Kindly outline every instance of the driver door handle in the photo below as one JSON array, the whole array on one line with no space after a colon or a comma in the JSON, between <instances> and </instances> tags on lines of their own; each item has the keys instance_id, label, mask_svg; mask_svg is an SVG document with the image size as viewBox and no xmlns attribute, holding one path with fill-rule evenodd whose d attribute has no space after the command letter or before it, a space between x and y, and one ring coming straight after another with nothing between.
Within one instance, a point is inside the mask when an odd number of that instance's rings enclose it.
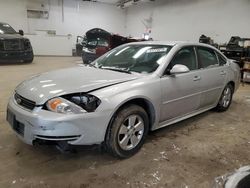
<instances>
[{"instance_id":1,"label":"driver door handle","mask_svg":"<svg viewBox=\"0 0 250 188\"><path fill-rule=\"evenodd\" d=\"M197 81L202 79L201 78L200 76L194 76L193 81Z\"/></svg>"}]
</instances>

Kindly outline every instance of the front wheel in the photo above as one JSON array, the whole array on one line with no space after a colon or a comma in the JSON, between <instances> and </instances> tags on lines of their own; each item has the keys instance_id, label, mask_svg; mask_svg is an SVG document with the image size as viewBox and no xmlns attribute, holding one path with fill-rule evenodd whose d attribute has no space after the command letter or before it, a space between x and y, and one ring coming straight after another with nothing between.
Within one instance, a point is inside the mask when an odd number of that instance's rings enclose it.
<instances>
[{"instance_id":1,"label":"front wheel","mask_svg":"<svg viewBox=\"0 0 250 188\"><path fill-rule=\"evenodd\" d=\"M31 58L24 61L26 63L32 63L34 59L34 58L33 54Z\"/></svg>"},{"instance_id":2,"label":"front wheel","mask_svg":"<svg viewBox=\"0 0 250 188\"><path fill-rule=\"evenodd\" d=\"M219 101L216 107L216 110L220 112L225 111L228 109L231 104L232 100L233 92L233 86L230 84L226 85L226 86L223 91Z\"/></svg>"},{"instance_id":3,"label":"front wheel","mask_svg":"<svg viewBox=\"0 0 250 188\"><path fill-rule=\"evenodd\" d=\"M107 136L106 134L105 144L108 151L114 156L120 158L127 158L133 155L139 151L142 146L144 142L149 129L149 121L148 116L144 109L139 106L135 105L128 105L118 112L115 117L108 129Z\"/></svg>"}]
</instances>

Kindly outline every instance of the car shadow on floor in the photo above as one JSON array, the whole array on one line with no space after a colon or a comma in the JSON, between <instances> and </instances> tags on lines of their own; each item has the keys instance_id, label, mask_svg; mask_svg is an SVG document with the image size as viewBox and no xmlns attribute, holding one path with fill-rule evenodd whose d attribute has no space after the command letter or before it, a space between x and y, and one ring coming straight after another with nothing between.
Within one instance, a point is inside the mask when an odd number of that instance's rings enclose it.
<instances>
[{"instance_id":1,"label":"car shadow on floor","mask_svg":"<svg viewBox=\"0 0 250 188\"><path fill-rule=\"evenodd\" d=\"M146 143L150 143L153 140L157 140L162 138L163 137L169 137L167 136L173 137L174 133L180 131L184 129L186 130L190 130L194 129L194 126L196 126L196 122L201 119L209 115L210 114L215 113L217 112L209 111L187 119L177 123L158 129L154 131L150 131L146 140ZM42 152L45 148L45 150L56 150L57 153L60 154L70 157L74 157L76 155L84 156L87 155L108 155L104 148L100 145L82 146L74 146L72 145L67 148L66 149L61 147L56 144L53 144L49 145L38 145L34 147Z\"/></svg>"},{"instance_id":2,"label":"car shadow on floor","mask_svg":"<svg viewBox=\"0 0 250 188\"><path fill-rule=\"evenodd\" d=\"M32 64L36 61L31 62L33 63L27 62L2 62L1 61L0 66L17 66L18 65L19 66Z\"/></svg>"},{"instance_id":3,"label":"car shadow on floor","mask_svg":"<svg viewBox=\"0 0 250 188\"><path fill-rule=\"evenodd\" d=\"M48 145L28 146L24 144L18 140L16 140L16 149L17 161L20 166L26 169L31 170L38 164L43 166L44 169L49 169L53 167L62 165L64 169L59 169L67 172L71 171L75 171L78 169L87 169L96 168L99 166L105 166L111 164L119 163L121 160L115 158L110 155L97 145L91 146L72 146L70 151L61 151L54 145ZM181 132L185 129L186 130L193 130L196 123L213 113L218 114L212 111L208 111L196 116L180 122L160 129L149 133L144 146L142 146L146 148L148 143L155 142L153 143L159 142L160 144L162 138L168 138L175 139L179 134L174 134L177 132ZM132 157L132 159L143 156L143 147L140 153ZM49 172L54 173L58 173L56 169L52 168Z\"/></svg>"},{"instance_id":4,"label":"car shadow on floor","mask_svg":"<svg viewBox=\"0 0 250 188\"><path fill-rule=\"evenodd\" d=\"M190 118L184 120L167 126L150 132L147 141L146 139L146 143L153 141L151 140L156 140L161 138L162 137L168 137L168 136L172 137L176 137L175 133L178 132L182 131L186 133L183 134L187 135L191 130L198 128L197 125L197 121L201 120L210 114L217 113L213 111L215 110L209 110L211 111L204 112L200 114Z\"/></svg>"}]
</instances>

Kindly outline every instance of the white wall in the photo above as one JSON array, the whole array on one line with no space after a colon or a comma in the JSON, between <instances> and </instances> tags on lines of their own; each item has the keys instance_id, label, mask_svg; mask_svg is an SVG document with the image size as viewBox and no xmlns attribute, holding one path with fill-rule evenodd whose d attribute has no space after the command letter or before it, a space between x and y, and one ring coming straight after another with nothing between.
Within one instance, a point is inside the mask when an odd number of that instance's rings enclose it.
<instances>
[{"instance_id":1,"label":"white wall","mask_svg":"<svg viewBox=\"0 0 250 188\"><path fill-rule=\"evenodd\" d=\"M146 3L130 7L126 10L119 9L115 6L99 3L82 2L81 0L64 0L64 18L62 12L62 0L30 0L36 2L46 1L49 2L49 11L50 15L48 20L40 19L28 19L26 9L29 0L0 0L0 21L7 22L11 24L16 30L23 29L25 33L34 34L38 30L56 30L57 35L64 35L64 37L55 39L49 38L44 39L43 36L31 36L31 40L35 41L33 46L36 54L43 55L57 55L63 54L67 55L71 54L70 49L74 46L77 35L82 35L88 30L95 27L99 27L107 30L111 32L118 33L122 35L129 35L137 37L141 37L145 30L142 20L148 18L152 15L153 19L152 30L152 37L157 40L181 40L198 41L199 35L204 34L213 38L216 42L223 43L227 42L232 35L238 35L242 37L250 37L250 26L249 22L250 16L250 0L157 0L153 3ZM41 48L55 45L55 40L57 44L55 51L51 54L51 50ZM65 36L69 34L73 35L70 39ZM72 46L66 46L67 43Z\"/></svg>"},{"instance_id":2,"label":"white wall","mask_svg":"<svg viewBox=\"0 0 250 188\"><path fill-rule=\"evenodd\" d=\"M122 10L119 9L115 6L107 4L101 3L97 3L85 2L78 0L64 0L64 18L62 12L62 0L50 0L50 15L48 20L44 19L28 19L29 32L33 33L37 29L47 29L56 30L58 35L64 35L71 34L74 36L79 35L83 35L86 31L95 27L99 27L111 32L125 34L124 26L125 16Z\"/></svg>"},{"instance_id":3,"label":"white wall","mask_svg":"<svg viewBox=\"0 0 250 188\"><path fill-rule=\"evenodd\" d=\"M20 29L27 31L28 27L27 26L27 20L26 5L26 1L22 0L0 0L0 22L6 22L13 26L12 27L18 31Z\"/></svg>"},{"instance_id":4,"label":"white wall","mask_svg":"<svg viewBox=\"0 0 250 188\"><path fill-rule=\"evenodd\" d=\"M39 55L56 56L71 56L72 54L72 43L74 42L75 45L75 41L72 40L72 37L63 36L57 35L58 36L39 35L28 35L28 34L24 36L28 38L29 38L31 42L33 47L33 51L35 55Z\"/></svg>"},{"instance_id":5,"label":"white wall","mask_svg":"<svg viewBox=\"0 0 250 188\"><path fill-rule=\"evenodd\" d=\"M153 14L152 37L157 40L181 40L198 41L200 35L203 34L207 35L213 38L215 42L224 43L228 41L232 35L237 35L243 37L250 37L250 25L249 21L250 17L250 0L158 0L154 3L140 4L140 6L135 6L128 8L127 12L126 25L127 34L134 36L141 36L142 33L145 32L145 28L141 21L146 18L148 18Z\"/></svg>"},{"instance_id":6,"label":"white wall","mask_svg":"<svg viewBox=\"0 0 250 188\"><path fill-rule=\"evenodd\" d=\"M83 35L86 31L95 27L99 27L114 33L125 34L125 29L124 25L125 21L125 15L123 10L117 8L116 6L102 3L83 2L80 0L64 0L64 5L62 9L62 0L31 0L38 3L43 1L49 3L49 19L27 19L27 10L28 0L0 0L0 22L6 22L13 26L16 30L23 29L26 34L25 36L31 39L31 42L34 41L33 47L36 55L52 55L48 49L42 49L42 47L46 47L55 46L55 40L57 43L57 48L53 50L53 55L58 55L63 54L67 51L66 55L70 55L69 46L64 46L69 42L71 50L74 47L77 35ZM59 37L53 38L44 38L44 36L34 36L37 30L56 30L56 34L61 36L62 41ZM65 37L69 34L73 36L65 42Z\"/></svg>"}]
</instances>

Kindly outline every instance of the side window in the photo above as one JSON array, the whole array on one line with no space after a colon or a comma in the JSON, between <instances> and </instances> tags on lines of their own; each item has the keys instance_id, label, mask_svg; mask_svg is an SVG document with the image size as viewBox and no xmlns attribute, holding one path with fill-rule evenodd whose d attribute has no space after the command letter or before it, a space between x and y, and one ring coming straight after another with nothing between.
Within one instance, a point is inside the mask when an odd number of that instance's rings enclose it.
<instances>
[{"instance_id":1,"label":"side window","mask_svg":"<svg viewBox=\"0 0 250 188\"><path fill-rule=\"evenodd\" d=\"M219 63L221 65L223 65L227 63L227 61L223 56L218 53L216 53L218 57Z\"/></svg>"},{"instance_id":2,"label":"side window","mask_svg":"<svg viewBox=\"0 0 250 188\"><path fill-rule=\"evenodd\" d=\"M207 48L203 47L197 47L197 50L200 62L203 68L206 68L211 67L217 65L219 65L216 54L215 53L212 49Z\"/></svg>"},{"instance_id":3,"label":"side window","mask_svg":"<svg viewBox=\"0 0 250 188\"><path fill-rule=\"evenodd\" d=\"M195 70L197 69L197 65L195 52L193 47L185 47L179 51L174 57L168 66L167 70L171 70L173 66L177 64L181 64L186 66L191 70Z\"/></svg>"}]
</instances>

